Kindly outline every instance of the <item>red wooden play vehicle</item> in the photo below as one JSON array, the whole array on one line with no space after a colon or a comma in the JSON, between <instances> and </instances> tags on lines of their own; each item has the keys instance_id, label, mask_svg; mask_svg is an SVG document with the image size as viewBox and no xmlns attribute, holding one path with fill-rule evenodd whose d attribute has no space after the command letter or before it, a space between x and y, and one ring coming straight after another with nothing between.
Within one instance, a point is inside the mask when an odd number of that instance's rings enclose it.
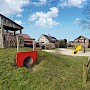
<instances>
[{"instance_id":1,"label":"red wooden play vehicle","mask_svg":"<svg viewBox=\"0 0 90 90\"><path fill-rule=\"evenodd\" d=\"M19 66L23 66L30 67L35 61L36 63L37 57L37 51L33 51L31 52L18 52L16 55L16 65Z\"/></svg>"},{"instance_id":2,"label":"red wooden play vehicle","mask_svg":"<svg viewBox=\"0 0 90 90\"><path fill-rule=\"evenodd\" d=\"M22 66L31 67L31 66L35 61L36 63L37 57L37 51L34 51L34 39L33 42L33 51L27 52L19 52L19 40L17 36L17 47L16 60L16 65L21 67Z\"/></svg>"}]
</instances>

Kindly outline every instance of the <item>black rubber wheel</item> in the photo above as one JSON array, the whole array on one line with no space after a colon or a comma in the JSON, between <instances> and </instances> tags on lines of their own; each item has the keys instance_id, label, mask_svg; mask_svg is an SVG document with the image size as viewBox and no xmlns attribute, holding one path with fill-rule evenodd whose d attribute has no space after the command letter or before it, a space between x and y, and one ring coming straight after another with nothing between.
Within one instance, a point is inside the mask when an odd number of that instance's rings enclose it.
<instances>
[{"instance_id":1,"label":"black rubber wheel","mask_svg":"<svg viewBox=\"0 0 90 90\"><path fill-rule=\"evenodd\" d=\"M33 63L33 58L31 57L26 57L23 63L24 66L28 68L31 68Z\"/></svg>"}]
</instances>

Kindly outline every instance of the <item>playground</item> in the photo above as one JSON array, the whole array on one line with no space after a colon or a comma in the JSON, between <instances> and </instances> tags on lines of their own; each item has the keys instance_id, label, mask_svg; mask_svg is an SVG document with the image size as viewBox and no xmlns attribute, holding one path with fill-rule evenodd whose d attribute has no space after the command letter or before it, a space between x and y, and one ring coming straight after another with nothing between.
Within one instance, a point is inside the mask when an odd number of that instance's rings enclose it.
<instances>
[{"instance_id":1,"label":"playground","mask_svg":"<svg viewBox=\"0 0 90 90\"><path fill-rule=\"evenodd\" d=\"M82 69L83 63L85 67L83 69L85 72L87 67L88 66L90 65L85 63L87 63L87 57L85 57L83 56L89 56L90 54L90 53L86 51L84 54L83 51L80 51L82 47L81 45L77 45L76 49L70 50L72 49L66 49L60 48L52 50L35 50L35 43L34 39L29 39L33 42L33 46L32 50L29 46L28 48L22 46L20 42L24 40L23 39L20 35L23 28L24 27L18 26L14 30L12 27L13 33L14 31L15 40L11 40L15 43L6 44L8 43L8 40L6 41L7 43L1 43L2 48L4 48L4 49L0 49L0 75L1 73L0 80L0 90L39 90L77 90L77 89L82 90L90 90L90 80L89 75L90 77L89 73L87 79L86 76L86 71L83 75ZM20 33L17 37L15 34L17 33L15 33L18 29L19 27ZM2 35L4 31L4 27L2 27L2 30L1 35ZM86 81L88 78L88 82L84 84L83 85L83 81L87 82ZM12 48L9 47L9 46L15 46ZM2 42L5 42L5 40L3 41L2 39ZM48 52L53 52L51 53L46 53ZM54 53L59 53L57 54L52 54ZM3 36L0 37L3 39ZM78 56L78 57L73 57L74 56ZM84 79L82 78L84 75ZM8 47L10 48L5 48L6 47ZM80 57L79 57L80 56L82 56L84 57ZM12 25L14 24L12 23L11 23ZM16 25L15 22L14 25ZM7 25L9 26L8 28L11 26ZM15 48L16 45L17 48ZM4 15L3 17L5 18ZM4 37L6 38L5 35ZM6 27L5 29L7 29ZM20 47L21 46L23 47ZM47 52L44 52L45 51ZM69 56L66 56L67 55ZM26 68L27 67L29 68Z\"/></svg>"},{"instance_id":2,"label":"playground","mask_svg":"<svg viewBox=\"0 0 90 90\"><path fill-rule=\"evenodd\" d=\"M89 48L86 49L79 44L78 44L76 48L68 49L70 48L60 48L53 50L44 50L42 51L55 53L66 55L75 56L90 56L90 53Z\"/></svg>"},{"instance_id":3,"label":"playground","mask_svg":"<svg viewBox=\"0 0 90 90\"><path fill-rule=\"evenodd\" d=\"M59 54L60 55L41 51L40 49L38 52L38 56L37 61L34 65L33 68L29 69L28 69L24 67L13 66L14 63L15 65L15 55L17 51L16 48L9 48L5 49L0 49L0 83L0 90L41 90L39 89L46 90L90 90L90 78L88 78L88 80L86 84L83 83L82 76L82 67L84 63L87 63L87 57L76 57L63 55ZM32 51L32 49L23 47L19 49L23 52L29 51Z\"/></svg>"},{"instance_id":4,"label":"playground","mask_svg":"<svg viewBox=\"0 0 90 90\"><path fill-rule=\"evenodd\" d=\"M42 51L55 53L66 55L73 56L90 56L90 52L88 51L85 52L85 53L82 51L78 51L77 54L72 54L73 50L71 49L60 48L56 50L44 50Z\"/></svg>"}]
</instances>

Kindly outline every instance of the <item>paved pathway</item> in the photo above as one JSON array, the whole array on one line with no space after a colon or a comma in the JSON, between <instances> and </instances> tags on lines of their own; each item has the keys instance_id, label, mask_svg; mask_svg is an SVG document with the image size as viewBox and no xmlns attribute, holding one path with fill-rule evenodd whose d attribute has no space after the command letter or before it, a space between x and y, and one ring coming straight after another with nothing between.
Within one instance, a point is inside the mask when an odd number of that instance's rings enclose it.
<instances>
[{"instance_id":1,"label":"paved pathway","mask_svg":"<svg viewBox=\"0 0 90 90\"><path fill-rule=\"evenodd\" d=\"M78 51L77 54L72 54L72 51L74 50L61 48L57 50L42 50L48 52L59 53L64 55L77 56L90 56L90 52L87 52L83 53L83 51Z\"/></svg>"}]
</instances>

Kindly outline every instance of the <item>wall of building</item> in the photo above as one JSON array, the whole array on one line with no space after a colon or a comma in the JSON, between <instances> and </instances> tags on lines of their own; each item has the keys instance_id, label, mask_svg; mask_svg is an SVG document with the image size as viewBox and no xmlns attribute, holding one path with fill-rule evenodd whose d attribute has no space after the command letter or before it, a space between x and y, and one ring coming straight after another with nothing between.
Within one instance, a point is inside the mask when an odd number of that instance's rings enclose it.
<instances>
[{"instance_id":1,"label":"wall of building","mask_svg":"<svg viewBox=\"0 0 90 90\"><path fill-rule=\"evenodd\" d=\"M55 43L50 43L51 48L55 48Z\"/></svg>"},{"instance_id":2,"label":"wall of building","mask_svg":"<svg viewBox=\"0 0 90 90\"><path fill-rule=\"evenodd\" d=\"M43 35L39 38L39 42L42 42L42 45L45 45L46 47L50 46L50 48L55 48L55 43L50 43L48 39Z\"/></svg>"},{"instance_id":3,"label":"wall of building","mask_svg":"<svg viewBox=\"0 0 90 90\"><path fill-rule=\"evenodd\" d=\"M84 38L82 37L78 39L77 38L74 42L76 48L78 44L82 44L80 45L84 46ZM85 41L85 47L88 48L89 44L89 40L87 38Z\"/></svg>"},{"instance_id":4,"label":"wall of building","mask_svg":"<svg viewBox=\"0 0 90 90\"><path fill-rule=\"evenodd\" d=\"M88 49L89 45L89 40L87 38L85 41L85 45Z\"/></svg>"},{"instance_id":5,"label":"wall of building","mask_svg":"<svg viewBox=\"0 0 90 90\"><path fill-rule=\"evenodd\" d=\"M43 44L48 44L49 42L49 40L43 35L39 38L39 42L43 42Z\"/></svg>"}]
</instances>

